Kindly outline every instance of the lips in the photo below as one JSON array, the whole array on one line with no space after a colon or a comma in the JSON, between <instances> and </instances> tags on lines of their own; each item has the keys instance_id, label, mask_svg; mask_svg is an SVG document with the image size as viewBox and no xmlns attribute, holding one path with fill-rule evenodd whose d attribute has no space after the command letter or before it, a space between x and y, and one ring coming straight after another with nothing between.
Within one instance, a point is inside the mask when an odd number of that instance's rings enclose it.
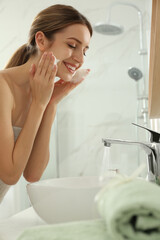
<instances>
[{"instance_id":1,"label":"lips","mask_svg":"<svg viewBox=\"0 0 160 240\"><path fill-rule=\"evenodd\" d=\"M74 72L75 74L75 70L76 71L78 67L75 65L68 63L64 62L64 64L69 72L73 74Z\"/></svg>"}]
</instances>

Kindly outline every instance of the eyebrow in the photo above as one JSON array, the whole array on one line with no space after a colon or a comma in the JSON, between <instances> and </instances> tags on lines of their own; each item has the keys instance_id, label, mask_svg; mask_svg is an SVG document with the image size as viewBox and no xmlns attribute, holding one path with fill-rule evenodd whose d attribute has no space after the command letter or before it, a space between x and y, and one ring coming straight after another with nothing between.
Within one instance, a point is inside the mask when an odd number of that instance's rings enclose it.
<instances>
[{"instance_id":1,"label":"eyebrow","mask_svg":"<svg viewBox=\"0 0 160 240\"><path fill-rule=\"evenodd\" d=\"M71 37L66 39L72 39L81 44L83 43L78 39L74 37ZM89 49L89 46L84 47L88 49Z\"/></svg>"}]
</instances>

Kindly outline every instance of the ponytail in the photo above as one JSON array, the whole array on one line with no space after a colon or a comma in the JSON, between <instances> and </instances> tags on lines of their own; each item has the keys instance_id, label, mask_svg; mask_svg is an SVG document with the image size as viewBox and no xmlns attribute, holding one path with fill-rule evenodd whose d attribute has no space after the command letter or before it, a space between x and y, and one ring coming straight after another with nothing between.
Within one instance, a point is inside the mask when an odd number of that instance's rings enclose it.
<instances>
[{"instance_id":1,"label":"ponytail","mask_svg":"<svg viewBox=\"0 0 160 240\"><path fill-rule=\"evenodd\" d=\"M25 44L23 45L19 48L17 50L12 56L9 61L5 67L5 69L7 68L16 67L14 66L19 66L27 62L30 57L31 53L32 52L33 55L33 51L32 51L30 51L34 49L30 48L31 47L27 45L29 44Z\"/></svg>"}]
</instances>

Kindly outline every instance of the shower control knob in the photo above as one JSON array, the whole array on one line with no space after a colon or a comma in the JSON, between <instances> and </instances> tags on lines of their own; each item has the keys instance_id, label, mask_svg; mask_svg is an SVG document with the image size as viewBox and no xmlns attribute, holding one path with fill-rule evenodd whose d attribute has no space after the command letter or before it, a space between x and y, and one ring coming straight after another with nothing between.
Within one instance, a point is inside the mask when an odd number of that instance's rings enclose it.
<instances>
[{"instance_id":1,"label":"shower control knob","mask_svg":"<svg viewBox=\"0 0 160 240\"><path fill-rule=\"evenodd\" d=\"M141 111L142 114L147 113L148 113L148 108L142 108Z\"/></svg>"},{"instance_id":2,"label":"shower control knob","mask_svg":"<svg viewBox=\"0 0 160 240\"><path fill-rule=\"evenodd\" d=\"M142 49L138 51L138 54L141 55L147 55L148 51L147 53L147 49Z\"/></svg>"},{"instance_id":3,"label":"shower control knob","mask_svg":"<svg viewBox=\"0 0 160 240\"><path fill-rule=\"evenodd\" d=\"M140 80L143 76L143 74L140 69L139 69L135 67L130 67L128 70L128 75L133 79L136 81Z\"/></svg>"}]
</instances>

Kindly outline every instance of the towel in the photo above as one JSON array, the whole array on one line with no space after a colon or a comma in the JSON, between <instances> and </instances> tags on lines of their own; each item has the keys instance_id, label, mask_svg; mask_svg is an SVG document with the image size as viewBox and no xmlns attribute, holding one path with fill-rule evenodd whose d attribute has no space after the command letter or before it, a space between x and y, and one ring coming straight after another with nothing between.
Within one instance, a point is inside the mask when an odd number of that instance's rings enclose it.
<instances>
[{"instance_id":1,"label":"towel","mask_svg":"<svg viewBox=\"0 0 160 240\"><path fill-rule=\"evenodd\" d=\"M144 180L138 179L119 180L115 179L115 180L103 189L98 193L97 198L98 209L100 214L103 218L106 224L107 229L107 233L115 240L122 240L126 239L131 240L160 240L160 187L154 183L148 182Z\"/></svg>"},{"instance_id":2,"label":"towel","mask_svg":"<svg viewBox=\"0 0 160 240\"><path fill-rule=\"evenodd\" d=\"M158 185L139 179L132 179L128 178L122 179L116 178L111 181L100 191L96 197L97 206L102 219L91 220L85 221L81 221L36 227L27 230L20 236L18 240L127 240L160 240L160 188Z\"/></svg>"},{"instance_id":3,"label":"towel","mask_svg":"<svg viewBox=\"0 0 160 240\"><path fill-rule=\"evenodd\" d=\"M28 230L25 230L22 234L18 240L110 240L109 236L107 236L107 234L104 221L99 219L95 219L97 220L90 220L74 222L65 223L50 225L38 227L34 227Z\"/></svg>"}]
</instances>

